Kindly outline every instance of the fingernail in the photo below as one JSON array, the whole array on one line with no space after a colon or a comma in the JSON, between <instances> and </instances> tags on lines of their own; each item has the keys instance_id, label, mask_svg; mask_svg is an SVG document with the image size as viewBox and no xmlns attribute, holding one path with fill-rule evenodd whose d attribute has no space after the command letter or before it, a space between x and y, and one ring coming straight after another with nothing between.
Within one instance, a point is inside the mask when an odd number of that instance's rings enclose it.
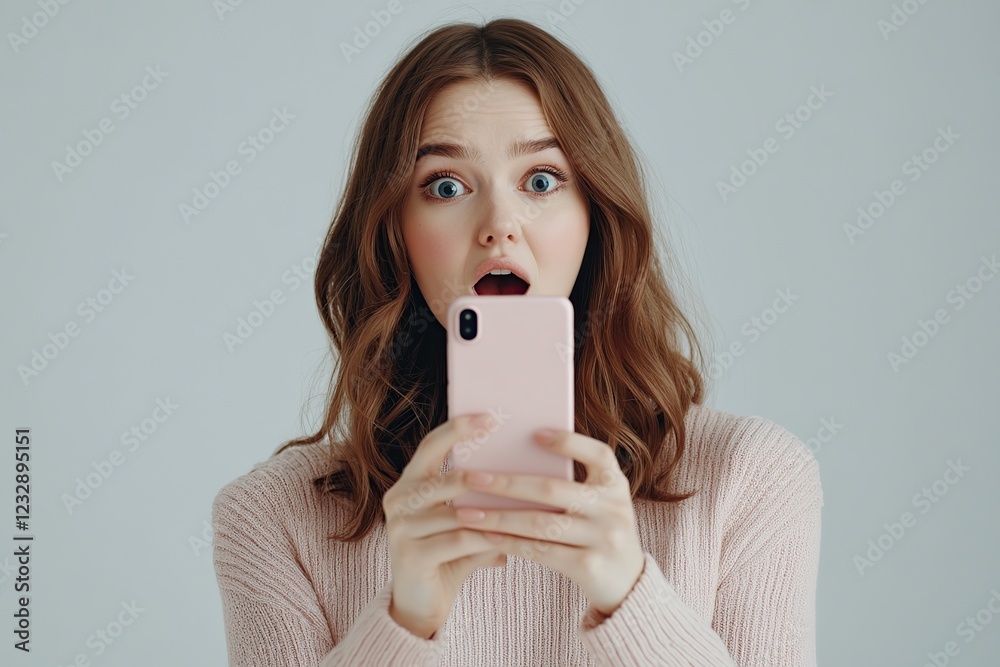
<instances>
[{"instance_id":1,"label":"fingernail","mask_svg":"<svg viewBox=\"0 0 1000 667\"><path fill-rule=\"evenodd\" d=\"M487 532L485 534L488 539L493 542L496 543L500 542L503 539L501 535L495 533L491 533Z\"/></svg>"},{"instance_id":2,"label":"fingernail","mask_svg":"<svg viewBox=\"0 0 1000 667\"><path fill-rule=\"evenodd\" d=\"M458 518L464 521L479 521L485 518L485 512L474 508L463 507L456 511Z\"/></svg>"},{"instance_id":3,"label":"fingernail","mask_svg":"<svg viewBox=\"0 0 1000 667\"><path fill-rule=\"evenodd\" d=\"M476 471L472 471L467 474L467 480L470 484L478 486L484 486L490 484L493 480L493 474Z\"/></svg>"},{"instance_id":4,"label":"fingernail","mask_svg":"<svg viewBox=\"0 0 1000 667\"><path fill-rule=\"evenodd\" d=\"M535 436L537 441L541 444L551 444L553 441L555 436L555 432L549 429L544 429L536 432Z\"/></svg>"}]
</instances>

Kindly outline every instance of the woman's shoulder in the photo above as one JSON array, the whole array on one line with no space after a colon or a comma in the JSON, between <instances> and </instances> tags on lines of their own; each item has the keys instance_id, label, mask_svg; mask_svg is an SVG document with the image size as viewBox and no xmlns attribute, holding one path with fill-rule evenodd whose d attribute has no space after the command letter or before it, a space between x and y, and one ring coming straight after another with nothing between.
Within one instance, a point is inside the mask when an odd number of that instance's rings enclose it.
<instances>
[{"instance_id":1,"label":"woman's shoulder","mask_svg":"<svg viewBox=\"0 0 1000 667\"><path fill-rule=\"evenodd\" d=\"M265 514L289 518L313 509L319 494L312 481L325 473L329 458L329 446L326 442L317 444L291 446L256 463L246 472L228 482L217 492L212 504L213 522L223 515L239 515L245 518L251 518Z\"/></svg>"},{"instance_id":2,"label":"woman's shoulder","mask_svg":"<svg viewBox=\"0 0 1000 667\"><path fill-rule=\"evenodd\" d=\"M721 486L760 487L770 484L778 484L786 488L795 488L803 492L821 496L819 466L815 455L798 436L774 420L757 415L739 415L701 404L692 404L685 417L685 456L689 456L692 463L700 468L704 476L710 477Z\"/></svg>"},{"instance_id":3,"label":"woman's shoulder","mask_svg":"<svg viewBox=\"0 0 1000 667\"><path fill-rule=\"evenodd\" d=\"M289 606L309 614L312 625L325 628L325 619L315 606L316 596L307 568L308 559L323 555L321 538L328 509L312 481L322 473L327 451L324 445L295 445L250 466L248 470L225 484L215 496L211 510L213 562L219 587L224 593L238 596L240 600L252 600L256 603Z\"/></svg>"}]
</instances>

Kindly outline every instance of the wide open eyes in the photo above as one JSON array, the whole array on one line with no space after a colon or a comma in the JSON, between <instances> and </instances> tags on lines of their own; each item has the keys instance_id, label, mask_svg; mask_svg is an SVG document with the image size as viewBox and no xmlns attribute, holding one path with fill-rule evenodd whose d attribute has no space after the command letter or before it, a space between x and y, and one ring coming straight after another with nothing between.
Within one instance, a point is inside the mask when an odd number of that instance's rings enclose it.
<instances>
[{"instance_id":1,"label":"wide open eyes","mask_svg":"<svg viewBox=\"0 0 1000 667\"><path fill-rule=\"evenodd\" d=\"M469 190L451 170L440 170L431 174L419 186L421 193L425 198L433 200L446 200L456 198L463 194L467 194ZM547 196L559 190L559 184L565 182L569 179L562 170L547 165L536 168L528 174L527 184L529 193L538 196Z\"/></svg>"}]
</instances>

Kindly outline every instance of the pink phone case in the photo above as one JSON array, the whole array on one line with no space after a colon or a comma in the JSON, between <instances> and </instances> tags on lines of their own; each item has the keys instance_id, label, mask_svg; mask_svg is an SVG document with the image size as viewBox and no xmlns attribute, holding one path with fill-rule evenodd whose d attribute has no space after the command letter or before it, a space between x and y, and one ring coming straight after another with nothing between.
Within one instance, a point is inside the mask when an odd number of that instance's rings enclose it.
<instances>
[{"instance_id":1,"label":"pink phone case","mask_svg":"<svg viewBox=\"0 0 1000 667\"><path fill-rule=\"evenodd\" d=\"M571 458L543 450L533 441L532 434L542 428L573 431L574 424L573 306L568 298L556 296L535 296L487 295L457 297L449 306L447 317L447 395L449 419L465 414L485 412L494 416L490 424L472 439L454 445L448 459L450 468L548 476L573 481L573 462ZM486 493L469 491L451 500L453 507L562 510L549 505ZM459 331L461 313L469 308L476 313L477 331L473 340L464 340Z\"/></svg>"}]
</instances>

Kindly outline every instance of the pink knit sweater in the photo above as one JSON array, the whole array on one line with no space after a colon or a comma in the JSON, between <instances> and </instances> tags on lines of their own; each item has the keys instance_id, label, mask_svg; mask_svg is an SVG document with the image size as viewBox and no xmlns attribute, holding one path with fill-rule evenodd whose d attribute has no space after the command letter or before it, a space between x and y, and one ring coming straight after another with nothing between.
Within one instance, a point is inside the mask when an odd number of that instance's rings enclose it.
<instances>
[{"instance_id":1,"label":"pink knit sweater","mask_svg":"<svg viewBox=\"0 0 1000 667\"><path fill-rule=\"evenodd\" d=\"M687 440L672 490L701 489L700 493L676 505L635 500L638 535L645 554L645 567L634 587L613 614L602 621L570 578L532 561L510 554L505 568L477 568L464 583L446 622L431 640L416 636L397 624L388 613L391 591L388 545L382 522L361 542L350 544L324 539L348 510L315 492L310 480L324 471L328 449L320 445L293 447L254 466L251 471L225 485L213 502L214 566L221 593L230 665L248 667L370 665L426 666L519 665L673 665L798 667L815 665L815 596L819 559L822 494L817 460L800 439L766 418L738 416L695 404L686 414Z\"/></svg>"}]
</instances>

